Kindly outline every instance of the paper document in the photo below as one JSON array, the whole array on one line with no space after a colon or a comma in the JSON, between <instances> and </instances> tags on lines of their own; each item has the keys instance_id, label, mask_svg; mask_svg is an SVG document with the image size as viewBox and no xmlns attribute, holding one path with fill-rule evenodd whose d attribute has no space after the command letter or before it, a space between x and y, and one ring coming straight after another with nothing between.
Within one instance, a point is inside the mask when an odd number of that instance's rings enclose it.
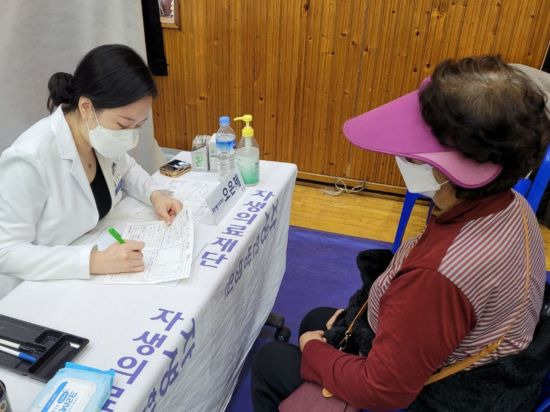
<instances>
[{"instance_id":1,"label":"paper document","mask_svg":"<svg viewBox=\"0 0 550 412\"><path fill-rule=\"evenodd\" d=\"M209 193L215 189L219 182L211 182L187 180L180 180L174 179L164 186L165 188L173 192L175 196L185 201L203 202Z\"/></svg>"},{"instance_id":2,"label":"paper document","mask_svg":"<svg viewBox=\"0 0 550 412\"><path fill-rule=\"evenodd\" d=\"M205 200L208 195L215 190L219 183L217 179L213 180L213 176L208 176L206 180L200 180L196 177L190 180L191 173L178 178L171 178L161 175L155 175L153 178L155 183L164 189L172 192L173 197L181 201L187 207L191 210L194 221L202 223L209 223L209 218L211 213ZM197 173L197 175L205 175L204 173ZM205 176L200 177L205 179Z\"/></svg>"},{"instance_id":3,"label":"paper document","mask_svg":"<svg viewBox=\"0 0 550 412\"><path fill-rule=\"evenodd\" d=\"M177 215L170 226L166 226L165 221L159 221L132 223L127 223L121 235L125 239L146 242L143 251L145 267L144 272L116 274L106 276L105 283L114 284L154 284L186 278L190 276L193 251L193 221L190 210L186 208Z\"/></svg>"}]
</instances>

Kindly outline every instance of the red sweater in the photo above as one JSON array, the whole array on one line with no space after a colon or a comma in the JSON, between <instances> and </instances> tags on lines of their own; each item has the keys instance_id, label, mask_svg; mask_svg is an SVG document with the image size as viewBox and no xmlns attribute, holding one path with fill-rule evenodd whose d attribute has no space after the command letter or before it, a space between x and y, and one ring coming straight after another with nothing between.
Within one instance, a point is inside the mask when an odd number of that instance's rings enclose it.
<instances>
[{"instance_id":1,"label":"red sweater","mask_svg":"<svg viewBox=\"0 0 550 412\"><path fill-rule=\"evenodd\" d=\"M492 217L508 207L515 198L511 191L485 199L464 202L439 217L431 219L425 232L400 265L397 273L379 300L376 334L371 350L366 357L343 353L318 340L312 340L305 345L301 365L301 375L303 379L319 383L337 396L355 406L375 410L389 410L407 407L416 397L429 377L442 366L459 346L462 340L473 331L476 325L476 311L470 300L456 284L437 270L441 262L465 225L475 219L486 216Z\"/></svg>"}]
</instances>

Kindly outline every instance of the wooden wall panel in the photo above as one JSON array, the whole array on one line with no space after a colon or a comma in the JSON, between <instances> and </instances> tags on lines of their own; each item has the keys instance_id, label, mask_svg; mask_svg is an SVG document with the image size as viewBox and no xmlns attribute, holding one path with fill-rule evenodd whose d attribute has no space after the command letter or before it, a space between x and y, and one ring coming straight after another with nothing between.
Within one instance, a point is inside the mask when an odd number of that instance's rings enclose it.
<instances>
[{"instance_id":1,"label":"wooden wall panel","mask_svg":"<svg viewBox=\"0 0 550 412\"><path fill-rule=\"evenodd\" d=\"M159 95L154 104L155 132L161 146L189 149L195 134L214 133L218 116L226 113L233 117L246 113L254 114L254 126L264 159L295 162L301 172L342 177L401 187L402 181L391 157L367 152L351 146L340 131L346 119L389 101L416 88L442 59L492 53L501 54L505 60L540 67L550 40L550 0L182 0L181 5L181 30L164 29L165 49L169 63L169 77L157 77Z\"/></svg>"},{"instance_id":2,"label":"wooden wall panel","mask_svg":"<svg viewBox=\"0 0 550 412\"><path fill-rule=\"evenodd\" d=\"M423 60L426 41L430 39L428 31L430 19L439 19L432 0L425 0L414 2L393 1L372 3L370 8L376 7L378 13L367 11L366 29L367 33L365 48L366 55L362 62L362 71L365 75L361 82L357 98L356 114L361 113L398 97L414 89L426 75L424 67L430 68ZM399 173L391 157L365 151L353 146L350 150L350 168L346 177L362 178L368 181L396 185L401 185Z\"/></svg>"}]
</instances>

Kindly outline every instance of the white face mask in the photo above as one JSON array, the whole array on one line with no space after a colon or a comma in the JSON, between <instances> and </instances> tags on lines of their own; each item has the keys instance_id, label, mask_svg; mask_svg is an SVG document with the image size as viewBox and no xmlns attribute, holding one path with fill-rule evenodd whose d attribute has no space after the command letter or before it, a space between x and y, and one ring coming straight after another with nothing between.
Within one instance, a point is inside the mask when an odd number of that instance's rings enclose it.
<instances>
[{"instance_id":1,"label":"white face mask","mask_svg":"<svg viewBox=\"0 0 550 412\"><path fill-rule=\"evenodd\" d=\"M88 130L90 144L100 154L108 158L113 158L130 150L137 146L139 139L139 129L128 129L114 130L105 128L99 124L95 111L93 108L95 118L98 126L90 131L87 122L86 123Z\"/></svg>"},{"instance_id":2,"label":"white face mask","mask_svg":"<svg viewBox=\"0 0 550 412\"><path fill-rule=\"evenodd\" d=\"M417 193L427 197L432 198L442 185L448 183L448 180L442 183L438 183L433 174L433 167L427 164L418 164L412 163L401 157L395 157L399 169L409 192L413 193Z\"/></svg>"}]
</instances>

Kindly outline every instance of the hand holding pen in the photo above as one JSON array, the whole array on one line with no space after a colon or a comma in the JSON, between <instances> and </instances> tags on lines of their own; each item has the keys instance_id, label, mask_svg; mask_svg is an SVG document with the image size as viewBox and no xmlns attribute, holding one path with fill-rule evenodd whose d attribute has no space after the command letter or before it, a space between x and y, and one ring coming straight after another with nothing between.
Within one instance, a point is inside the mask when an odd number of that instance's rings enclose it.
<instances>
[{"instance_id":1,"label":"hand holding pen","mask_svg":"<svg viewBox=\"0 0 550 412\"><path fill-rule=\"evenodd\" d=\"M117 242L111 245L103 251L92 250L90 260L90 273L95 274L111 274L133 272L140 272L144 270L144 264L142 250L146 243L140 241L124 240L114 228L109 228L108 232L114 237Z\"/></svg>"}]
</instances>

